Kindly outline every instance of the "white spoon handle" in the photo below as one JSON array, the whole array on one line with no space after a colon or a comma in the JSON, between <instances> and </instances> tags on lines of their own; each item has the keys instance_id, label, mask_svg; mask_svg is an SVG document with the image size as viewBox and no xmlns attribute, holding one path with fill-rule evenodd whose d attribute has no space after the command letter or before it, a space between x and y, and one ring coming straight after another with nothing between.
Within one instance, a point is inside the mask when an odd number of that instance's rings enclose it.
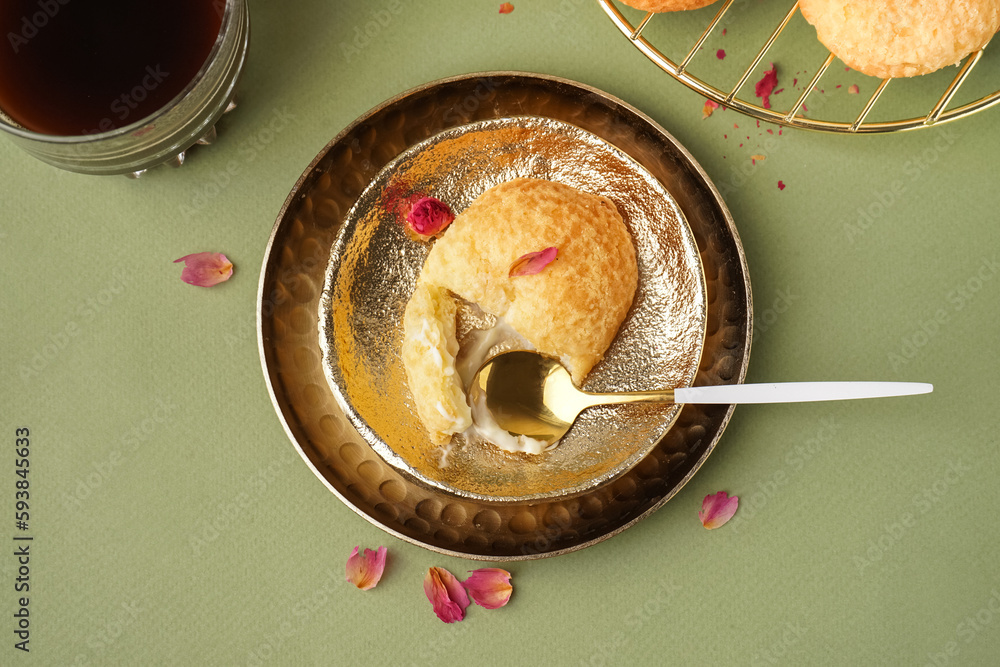
<instances>
[{"instance_id":1,"label":"white spoon handle","mask_svg":"<svg viewBox=\"0 0 1000 667\"><path fill-rule=\"evenodd\" d=\"M931 393L934 385L926 383L891 382L794 382L790 383L771 383L722 385L679 388L674 390L676 403L709 404L751 404L805 402L899 396Z\"/></svg>"}]
</instances>

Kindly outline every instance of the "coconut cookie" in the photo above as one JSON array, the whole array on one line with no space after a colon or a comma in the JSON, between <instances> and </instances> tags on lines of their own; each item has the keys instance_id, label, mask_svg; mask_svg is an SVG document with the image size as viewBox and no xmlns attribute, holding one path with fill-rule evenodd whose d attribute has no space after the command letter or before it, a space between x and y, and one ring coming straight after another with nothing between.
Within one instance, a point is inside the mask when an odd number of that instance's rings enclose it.
<instances>
[{"instance_id":1,"label":"coconut cookie","mask_svg":"<svg viewBox=\"0 0 1000 667\"><path fill-rule=\"evenodd\" d=\"M641 10L653 12L666 12L697 9L712 4L718 0L622 0L625 4Z\"/></svg>"},{"instance_id":2,"label":"coconut cookie","mask_svg":"<svg viewBox=\"0 0 1000 667\"><path fill-rule=\"evenodd\" d=\"M832 52L849 66L865 74L882 78L916 76L958 63L968 54L983 47L1000 27L1000 0L801 0L799 6L804 18L816 28L819 40Z\"/></svg>"},{"instance_id":3,"label":"coconut cookie","mask_svg":"<svg viewBox=\"0 0 1000 667\"><path fill-rule=\"evenodd\" d=\"M435 443L443 442L468 427L464 390L455 367L454 306L443 305L453 293L501 319L540 352L561 359L579 385L609 347L632 304L638 280L635 248L622 218L612 201L562 184L534 179L520 178L488 189L457 217L429 253L404 316L403 361L419 415ZM555 259L521 276L511 269L524 263L524 256L555 248Z\"/></svg>"}]
</instances>

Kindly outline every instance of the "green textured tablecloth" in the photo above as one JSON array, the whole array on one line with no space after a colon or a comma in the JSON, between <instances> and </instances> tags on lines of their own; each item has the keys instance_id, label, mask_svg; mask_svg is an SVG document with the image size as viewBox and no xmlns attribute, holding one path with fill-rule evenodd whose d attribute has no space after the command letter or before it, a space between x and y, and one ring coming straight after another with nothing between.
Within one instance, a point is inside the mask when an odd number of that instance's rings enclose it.
<instances>
[{"instance_id":1,"label":"green textured tablecloth","mask_svg":"<svg viewBox=\"0 0 1000 667\"><path fill-rule=\"evenodd\" d=\"M54 169L0 141L0 271L4 293L0 315L0 541L0 663L109 664L827 664L986 665L1000 654L998 363L998 110L936 128L887 136L832 136L767 126L723 109L703 120L703 99L668 77L627 43L596 2L522 0L505 16L493 0L459 2L396 0L279 3L252 1L252 44L237 111L224 119L216 146L195 149L183 168L155 170L139 181L83 176ZM436 564L460 574L483 564L444 557L392 537L360 518L325 488L297 455L272 408L258 358L255 324L256 291L266 240L287 193L317 152L348 123L387 98L440 77L486 70L521 70L561 76L605 90L644 111L687 147L722 191L742 237L750 267L756 327L748 381L875 379L933 382L931 396L850 403L739 407L716 450L689 484L660 511L612 539L566 556L511 564L515 595L500 611L471 607L464 623L446 626L434 616L421 588L425 571ZM202 250L224 251L237 267L230 282L208 290L183 284L173 259ZM364 593L344 582L344 561L355 545L389 547L389 564L378 588ZM696 518L703 496L721 490L741 496L741 508L731 524L709 533ZM30 525L16 529L17 439L21 427L30 430ZM776 53L785 103L811 74L788 54ZM743 43L736 19L703 57L726 64ZM29 613L27 654L15 648L23 614ZM852 93L832 85L823 95L843 102Z\"/></svg>"}]
</instances>

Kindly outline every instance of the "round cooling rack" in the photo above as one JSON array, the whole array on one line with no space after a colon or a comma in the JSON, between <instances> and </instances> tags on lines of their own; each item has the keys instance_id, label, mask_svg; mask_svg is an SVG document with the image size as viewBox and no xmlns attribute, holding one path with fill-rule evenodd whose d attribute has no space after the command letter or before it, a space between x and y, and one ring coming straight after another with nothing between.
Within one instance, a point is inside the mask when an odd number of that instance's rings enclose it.
<instances>
[{"instance_id":1,"label":"round cooling rack","mask_svg":"<svg viewBox=\"0 0 1000 667\"><path fill-rule=\"evenodd\" d=\"M369 187L397 157L443 132L497 119L528 117L568 123L603 140L643 167L669 192L690 227L704 275L706 313L701 356L694 377L694 385L742 383L748 363L752 325L751 291L743 250L731 217L716 189L688 152L646 116L614 97L574 82L535 74L493 71L432 82L390 100L357 119L333 139L307 167L284 203L267 244L259 286L258 337L263 372L274 407L296 450L322 483L357 514L401 539L443 554L482 560L523 560L563 554L600 542L635 524L670 500L700 468L719 441L735 406L685 405L669 429L642 459L626 470L585 490L538 498L497 500L452 493L390 463L363 435L341 405L325 371L322 343L327 317L324 289L330 260L351 213Z\"/></svg>"},{"instance_id":2,"label":"round cooling rack","mask_svg":"<svg viewBox=\"0 0 1000 667\"><path fill-rule=\"evenodd\" d=\"M851 96L851 104L813 105L812 100L828 101L827 87L848 90L849 86L835 82L837 58L816 41L815 30L798 13L798 1L784 14L765 17L767 5L724 0L720 6L685 12L645 13L613 0L597 0L612 22L635 47L671 77L718 104L758 120L796 128L835 133L859 134L884 133L924 128L965 117L1000 102L995 62L981 65L985 47L967 56L955 72L944 70L899 81L869 77L856 72L851 92L865 92ZM802 86L786 97L792 104L782 109L765 108L755 100L755 82L769 66L768 59L788 41L791 51L788 59L781 62L782 69L803 72ZM749 40L749 48L739 55L738 63L750 63L721 77L715 62L731 50L722 48L727 33ZM972 99L958 99L962 87L975 89ZM708 74L696 75L692 69L715 70ZM764 20L772 21L762 30L753 30ZM816 106L822 106L822 114L816 113Z\"/></svg>"}]
</instances>

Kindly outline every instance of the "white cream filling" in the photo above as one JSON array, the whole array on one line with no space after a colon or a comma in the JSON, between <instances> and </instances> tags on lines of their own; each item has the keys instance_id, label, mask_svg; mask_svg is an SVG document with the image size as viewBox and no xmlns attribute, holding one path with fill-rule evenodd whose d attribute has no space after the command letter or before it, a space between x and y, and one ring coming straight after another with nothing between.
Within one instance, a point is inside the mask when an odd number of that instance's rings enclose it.
<instances>
[{"instance_id":1,"label":"white cream filling","mask_svg":"<svg viewBox=\"0 0 1000 667\"><path fill-rule=\"evenodd\" d=\"M439 399L435 404L435 408L445 419L449 420L456 431L460 431L466 442L485 441L511 453L521 452L536 455L554 447L556 443L547 446L544 442L521 435L516 437L500 427L492 417L483 400L470 403L468 391L477 371L490 356L491 351L499 345L507 343L514 343L506 346L521 349L535 349L532 345L501 317L492 328L470 331L456 358L441 352L442 333L434 321L424 318L415 339L431 352L431 359L442 377L454 379L455 400L459 400L459 394L471 408L472 424L467 426L466 420L450 412ZM449 443L440 448L439 467L446 468L455 443Z\"/></svg>"},{"instance_id":2,"label":"white cream filling","mask_svg":"<svg viewBox=\"0 0 1000 667\"><path fill-rule=\"evenodd\" d=\"M507 323L501 318L497 318L497 324L489 329L472 331L457 358L457 369L468 400L468 389L476 373L489 356L492 349L499 344L514 341L520 349L534 349L532 345ZM498 425L486 407L484 400L470 402L473 424L462 433L468 440L483 439L506 451L514 453L521 452L538 455L556 445L547 446L543 441L536 440L523 435L515 437Z\"/></svg>"},{"instance_id":3,"label":"white cream filling","mask_svg":"<svg viewBox=\"0 0 1000 667\"><path fill-rule=\"evenodd\" d=\"M534 439L524 435L515 436L500 427L495 421L485 404L485 397L471 403L473 425L464 432L468 435L477 435L504 450L513 453L522 452L535 455L540 454L548 448L545 442Z\"/></svg>"},{"instance_id":4,"label":"white cream filling","mask_svg":"<svg viewBox=\"0 0 1000 667\"><path fill-rule=\"evenodd\" d=\"M454 447L454 443L451 441L440 447L440 455L438 464L440 468L446 468L449 464L449 457Z\"/></svg>"},{"instance_id":5,"label":"white cream filling","mask_svg":"<svg viewBox=\"0 0 1000 667\"><path fill-rule=\"evenodd\" d=\"M429 349L433 356L435 362L441 371L445 373L445 366L444 359L439 349L440 343L440 331L426 318L421 318L421 330L417 336L417 340Z\"/></svg>"},{"instance_id":6,"label":"white cream filling","mask_svg":"<svg viewBox=\"0 0 1000 667\"><path fill-rule=\"evenodd\" d=\"M450 354L444 355L441 350L442 334L439 326L434 322L426 318L422 318L420 331L416 334L416 340L428 349L437 372L445 378L453 378L454 380L451 390L456 400L460 397L464 400L465 394L464 389L456 377L455 360ZM435 402L435 408L440 415L450 421L451 428L456 431L466 428L467 420L460 415L454 414L447 409L440 400Z\"/></svg>"}]
</instances>

